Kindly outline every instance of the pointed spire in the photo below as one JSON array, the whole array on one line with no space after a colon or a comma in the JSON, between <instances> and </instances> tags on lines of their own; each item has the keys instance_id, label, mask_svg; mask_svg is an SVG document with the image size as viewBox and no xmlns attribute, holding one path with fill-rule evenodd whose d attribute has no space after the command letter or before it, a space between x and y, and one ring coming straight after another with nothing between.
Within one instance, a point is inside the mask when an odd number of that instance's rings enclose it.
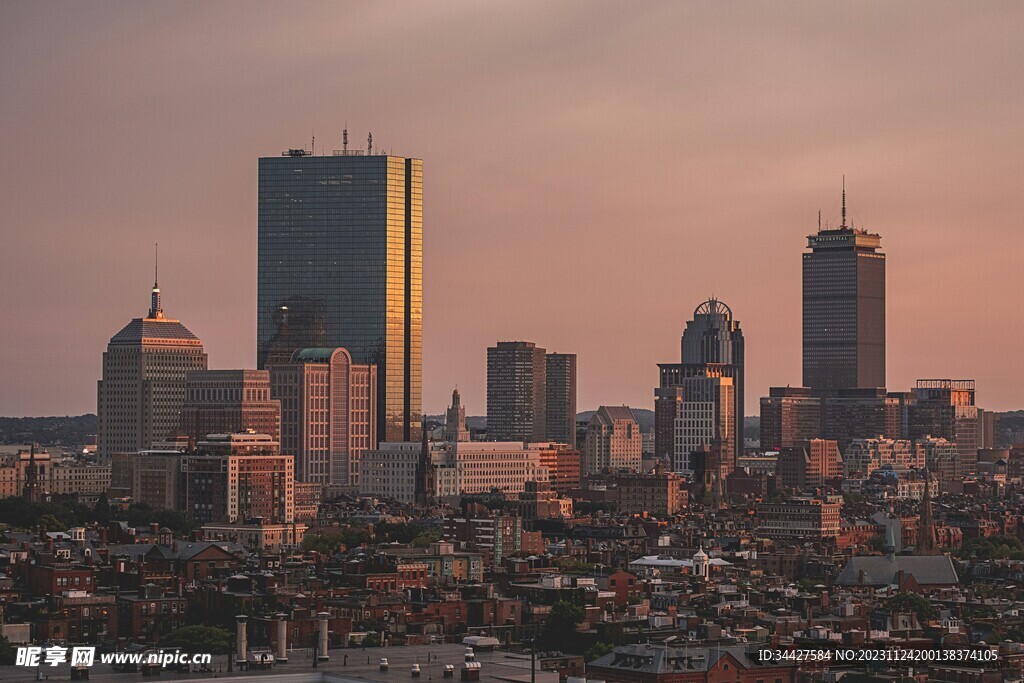
<instances>
[{"instance_id":1,"label":"pointed spire","mask_svg":"<svg viewBox=\"0 0 1024 683\"><path fill-rule=\"evenodd\" d=\"M915 549L915 555L931 555L938 554L938 549L931 503L930 484L930 474L926 463L924 470L925 484L921 504L920 517L918 525L918 537Z\"/></svg>"},{"instance_id":2,"label":"pointed spire","mask_svg":"<svg viewBox=\"0 0 1024 683\"><path fill-rule=\"evenodd\" d=\"M147 317L151 319L160 319L164 318L161 303L161 295L158 283L158 242L155 246L154 284L151 295L151 307Z\"/></svg>"},{"instance_id":3,"label":"pointed spire","mask_svg":"<svg viewBox=\"0 0 1024 683\"><path fill-rule=\"evenodd\" d=\"M845 175L843 175L842 182L842 220L841 227L846 229L847 225L847 213L846 202L845 179Z\"/></svg>"}]
</instances>

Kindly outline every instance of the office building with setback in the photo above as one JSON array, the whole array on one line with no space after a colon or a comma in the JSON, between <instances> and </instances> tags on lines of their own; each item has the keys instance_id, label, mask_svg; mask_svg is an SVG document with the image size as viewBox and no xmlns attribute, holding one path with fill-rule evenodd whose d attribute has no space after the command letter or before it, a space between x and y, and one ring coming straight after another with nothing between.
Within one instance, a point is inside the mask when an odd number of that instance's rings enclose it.
<instances>
[{"instance_id":1,"label":"office building with setback","mask_svg":"<svg viewBox=\"0 0 1024 683\"><path fill-rule=\"evenodd\" d=\"M186 377L190 371L207 369L207 356L200 340L178 320L165 317L161 303L161 293L158 284L154 281L150 309L145 317L134 319L111 338L103 358L102 378L98 383L98 413L97 455L101 462L109 462L114 454L133 454L167 438L178 429L186 396Z\"/></svg>"}]
</instances>

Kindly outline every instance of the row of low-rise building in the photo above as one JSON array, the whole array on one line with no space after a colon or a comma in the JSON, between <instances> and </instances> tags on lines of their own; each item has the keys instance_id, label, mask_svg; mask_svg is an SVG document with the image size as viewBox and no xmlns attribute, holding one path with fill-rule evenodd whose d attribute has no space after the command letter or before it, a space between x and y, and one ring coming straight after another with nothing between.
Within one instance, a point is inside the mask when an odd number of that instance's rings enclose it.
<instances>
[{"instance_id":1,"label":"row of low-rise building","mask_svg":"<svg viewBox=\"0 0 1024 683\"><path fill-rule=\"evenodd\" d=\"M111 467L72 457L52 457L47 450L30 447L0 455L0 498L25 495L27 485L32 489L31 496L55 495L79 497L84 500L90 500L108 491L111 478Z\"/></svg>"}]
</instances>

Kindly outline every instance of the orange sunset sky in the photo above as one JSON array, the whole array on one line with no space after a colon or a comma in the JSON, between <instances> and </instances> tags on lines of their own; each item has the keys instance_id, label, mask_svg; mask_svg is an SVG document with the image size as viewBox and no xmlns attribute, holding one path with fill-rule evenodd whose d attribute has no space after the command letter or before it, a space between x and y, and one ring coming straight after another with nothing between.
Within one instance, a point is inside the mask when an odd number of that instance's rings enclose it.
<instances>
[{"instance_id":1,"label":"orange sunset sky","mask_svg":"<svg viewBox=\"0 0 1024 683\"><path fill-rule=\"evenodd\" d=\"M679 361L679 334L697 304L712 293L730 305L746 332L748 414L770 385L800 384L800 255L818 217L838 223L841 175L845 174L853 222L880 234L888 262L888 385L905 391L917 377L976 378L980 406L996 410L1024 408L1022 257L1024 253L1024 3L1016 2L303 2L3 2L0 7L0 416L94 413L102 353L109 337L148 308L153 242L159 242L164 309L202 338L213 368L255 367L257 158L316 141L317 150L339 147L344 125L360 146L371 130L377 147L424 159L424 409L440 413L457 384L469 414L485 414L486 347L501 339L528 339L552 351L578 353L580 410L613 403L651 408L658 363Z\"/></svg>"}]
</instances>

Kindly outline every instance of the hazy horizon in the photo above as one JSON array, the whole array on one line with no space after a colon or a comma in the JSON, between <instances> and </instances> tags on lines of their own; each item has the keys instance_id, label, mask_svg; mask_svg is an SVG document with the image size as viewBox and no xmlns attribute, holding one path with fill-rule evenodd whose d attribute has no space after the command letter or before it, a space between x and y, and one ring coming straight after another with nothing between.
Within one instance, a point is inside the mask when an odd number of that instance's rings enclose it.
<instances>
[{"instance_id":1,"label":"hazy horizon","mask_svg":"<svg viewBox=\"0 0 1024 683\"><path fill-rule=\"evenodd\" d=\"M613 403L651 409L658 363L679 362L679 336L697 304L714 294L731 307L745 334L748 416L771 386L801 384L800 259L818 218L837 224L843 174L854 224L880 234L887 259L888 386L908 390L918 377L976 378L978 405L996 411L1024 409L1018 269L1024 238L1019 197L1024 160L1024 41L1019 40L1024 4L1010 2L698 3L650 2L389 3L365 2L56 3L7 1L0 6L0 120L4 125L0 171L3 316L0 337L0 416L94 414L102 354L111 335L148 309L154 242L159 242L164 310L202 338L212 368L256 367L256 159L316 141L318 153L337 148L345 125L356 148L372 130L376 148L424 159L424 411L442 413L457 385L469 414L486 414L486 348L499 340L527 339L551 351L577 353L580 409Z\"/></svg>"}]
</instances>

